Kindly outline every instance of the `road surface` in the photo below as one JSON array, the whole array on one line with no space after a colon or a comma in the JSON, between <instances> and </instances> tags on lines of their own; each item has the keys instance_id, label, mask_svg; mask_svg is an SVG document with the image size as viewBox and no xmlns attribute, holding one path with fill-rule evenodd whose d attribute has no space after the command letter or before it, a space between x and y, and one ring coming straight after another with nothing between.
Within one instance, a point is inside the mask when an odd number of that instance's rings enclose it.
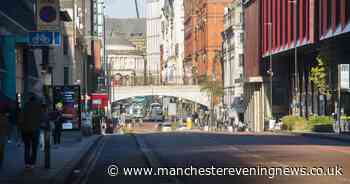
<instances>
[{"instance_id":1,"label":"road surface","mask_svg":"<svg viewBox=\"0 0 350 184\"><path fill-rule=\"evenodd\" d=\"M241 134L237 135L206 133L150 133L146 134L128 135L114 135L104 137L95 157L96 159L81 183L98 183L102 181L105 183L123 183L127 184L138 183L148 184L179 183L194 184L198 183L202 184L251 183L286 183L290 184L295 183L314 183L321 184L342 183L346 184L350 183L350 144L324 139L301 137L303 136ZM165 176L161 177L141 176L120 176L120 172L125 168L136 167L143 168L151 168L154 164L154 160L161 167L175 168L178 167L184 168L192 166L194 168L208 168L215 167L216 171L219 168L246 168L258 167L275 168L304 167L308 169L314 167L341 167L338 174L344 174L341 176L276 176L271 179L267 176ZM119 167L119 175L115 176L109 176L106 169L113 164ZM142 147L146 146L146 154L140 150L140 146ZM139 145L135 138L142 141L144 145ZM147 156L152 155L151 161Z\"/></svg>"}]
</instances>

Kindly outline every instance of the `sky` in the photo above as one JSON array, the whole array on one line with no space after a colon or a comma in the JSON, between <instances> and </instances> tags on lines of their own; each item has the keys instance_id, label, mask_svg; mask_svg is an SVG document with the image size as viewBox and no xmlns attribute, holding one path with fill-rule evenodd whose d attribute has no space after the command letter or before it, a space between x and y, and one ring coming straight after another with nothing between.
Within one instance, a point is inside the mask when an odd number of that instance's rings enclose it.
<instances>
[{"instance_id":1,"label":"sky","mask_svg":"<svg viewBox=\"0 0 350 184\"><path fill-rule=\"evenodd\" d=\"M107 16L115 18L133 18L137 17L136 15L136 11L134 3L134 0L105 0L106 4L106 12ZM139 5L140 16L143 17L145 17L145 4L146 0L137 0Z\"/></svg>"}]
</instances>

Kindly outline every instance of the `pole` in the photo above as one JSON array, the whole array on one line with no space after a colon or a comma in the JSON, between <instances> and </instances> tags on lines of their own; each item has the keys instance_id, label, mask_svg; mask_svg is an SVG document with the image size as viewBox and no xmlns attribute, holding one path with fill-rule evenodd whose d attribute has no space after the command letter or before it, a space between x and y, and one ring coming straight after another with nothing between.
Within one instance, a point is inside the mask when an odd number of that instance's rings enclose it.
<instances>
[{"instance_id":1,"label":"pole","mask_svg":"<svg viewBox=\"0 0 350 184\"><path fill-rule=\"evenodd\" d=\"M44 143L45 141L44 148L44 163L45 169L50 169L51 164L50 149L50 137L49 130L45 130L44 133ZM43 53L43 63L47 64L45 65L50 65L49 59L50 61L49 53L49 49L50 48L46 47L42 49ZM51 88L53 85L53 69L48 67L47 69L48 69L45 75L49 72L51 73ZM49 96L49 94L50 93L46 90L44 91L48 92L47 94L44 94L44 98L46 96ZM46 108L48 108L47 106Z\"/></svg>"},{"instance_id":2,"label":"pole","mask_svg":"<svg viewBox=\"0 0 350 184\"><path fill-rule=\"evenodd\" d=\"M103 34L103 54L104 70L104 74L105 88L107 88L107 83L106 85L107 81L106 77L107 75L107 64L106 49L106 26L105 22L106 20L105 15L103 15L103 31L104 29Z\"/></svg>"},{"instance_id":3,"label":"pole","mask_svg":"<svg viewBox=\"0 0 350 184\"><path fill-rule=\"evenodd\" d=\"M342 131L341 128L341 66L342 65L338 64L338 86L337 95L338 99L337 108L338 113L337 114L337 121L339 129L339 133L340 135Z\"/></svg>"},{"instance_id":4,"label":"pole","mask_svg":"<svg viewBox=\"0 0 350 184\"><path fill-rule=\"evenodd\" d=\"M270 72L269 70L270 76L270 102L271 114L271 118L273 118L273 89L272 91L273 85L273 68L272 51L272 28L271 30L272 25L271 23L267 24L269 25L270 38L269 40L270 44L269 42L270 47L269 51L270 57L269 55L270 63Z\"/></svg>"},{"instance_id":5,"label":"pole","mask_svg":"<svg viewBox=\"0 0 350 184\"><path fill-rule=\"evenodd\" d=\"M299 82L298 66L298 62L297 45L297 38L295 41L295 60L294 58L295 66L295 88L296 100L297 104L299 100L298 96L299 98L298 90L299 92L298 88ZM295 0L294 2L295 8L294 6L295 17L296 22L297 20L297 0ZM294 27L294 31L296 34L297 30L296 26L294 26ZM301 110L299 110L300 114L300 116L302 115L301 112ZM302 106L298 107L301 108L301 107Z\"/></svg>"},{"instance_id":6,"label":"pole","mask_svg":"<svg viewBox=\"0 0 350 184\"><path fill-rule=\"evenodd\" d=\"M50 130L45 130L44 133L45 145L44 149L45 153L45 169L50 169L51 167L51 157L50 154L51 156L50 152L51 154L50 144L51 140L50 142Z\"/></svg>"}]
</instances>

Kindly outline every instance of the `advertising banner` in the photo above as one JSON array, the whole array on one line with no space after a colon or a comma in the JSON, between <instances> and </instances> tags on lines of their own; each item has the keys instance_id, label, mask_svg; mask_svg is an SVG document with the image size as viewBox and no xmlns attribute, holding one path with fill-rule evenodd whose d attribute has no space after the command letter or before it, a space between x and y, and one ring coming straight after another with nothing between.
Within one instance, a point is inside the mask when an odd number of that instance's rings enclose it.
<instances>
[{"instance_id":1,"label":"advertising banner","mask_svg":"<svg viewBox=\"0 0 350 184\"><path fill-rule=\"evenodd\" d=\"M65 121L63 125L63 129L80 129L81 121L81 103L80 86L54 86L53 89L53 98L55 107L60 106L63 108L63 116L65 117Z\"/></svg>"},{"instance_id":2,"label":"advertising banner","mask_svg":"<svg viewBox=\"0 0 350 184\"><path fill-rule=\"evenodd\" d=\"M106 93L92 93L91 96L91 105L92 109L97 110L101 110L106 109L104 108L108 106L108 94Z\"/></svg>"}]
</instances>

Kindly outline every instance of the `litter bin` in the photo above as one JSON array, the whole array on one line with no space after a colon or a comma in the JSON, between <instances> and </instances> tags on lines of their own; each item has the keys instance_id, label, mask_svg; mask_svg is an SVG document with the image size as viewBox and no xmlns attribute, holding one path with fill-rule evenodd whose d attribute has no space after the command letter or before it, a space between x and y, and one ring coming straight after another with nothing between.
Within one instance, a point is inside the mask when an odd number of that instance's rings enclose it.
<instances>
[{"instance_id":1,"label":"litter bin","mask_svg":"<svg viewBox=\"0 0 350 184\"><path fill-rule=\"evenodd\" d=\"M192 119L189 117L188 117L186 122L187 128L188 129L192 129Z\"/></svg>"}]
</instances>

